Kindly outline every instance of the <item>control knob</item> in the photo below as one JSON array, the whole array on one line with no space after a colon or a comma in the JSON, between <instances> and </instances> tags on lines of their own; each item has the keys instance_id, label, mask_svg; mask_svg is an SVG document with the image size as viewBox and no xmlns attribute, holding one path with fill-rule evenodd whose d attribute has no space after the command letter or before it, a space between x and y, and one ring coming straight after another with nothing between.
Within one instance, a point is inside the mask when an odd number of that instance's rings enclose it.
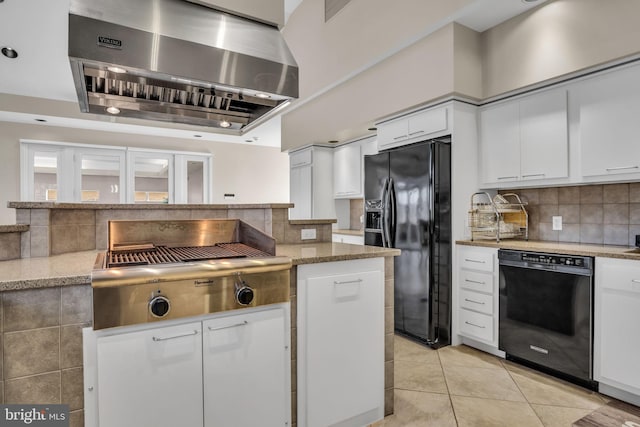
<instances>
[{"instance_id":1,"label":"control knob","mask_svg":"<svg viewBox=\"0 0 640 427\"><path fill-rule=\"evenodd\" d=\"M149 310L152 316L159 318L166 316L170 310L171 306L169 301L166 297L162 296L156 296L150 300L149 305Z\"/></svg>"},{"instance_id":2,"label":"control knob","mask_svg":"<svg viewBox=\"0 0 640 427\"><path fill-rule=\"evenodd\" d=\"M254 296L254 292L252 288L248 286L244 280L238 279L235 284L236 290L236 300L238 304L245 306L249 305L253 302Z\"/></svg>"}]
</instances>

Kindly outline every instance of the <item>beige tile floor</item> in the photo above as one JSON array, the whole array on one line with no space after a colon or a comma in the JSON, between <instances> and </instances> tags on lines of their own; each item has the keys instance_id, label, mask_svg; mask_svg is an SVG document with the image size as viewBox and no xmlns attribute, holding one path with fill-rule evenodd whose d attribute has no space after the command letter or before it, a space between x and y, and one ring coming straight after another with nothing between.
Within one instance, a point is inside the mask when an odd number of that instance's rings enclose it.
<instances>
[{"instance_id":1,"label":"beige tile floor","mask_svg":"<svg viewBox=\"0 0 640 427\"><path fill-rule=\"evenodd\" d=\"M395 339L394 372L395 380L394 413L371 427L412 426L457 427L570 427L572 423L607 403L609 399L604 396L466 346L450 346L434 350L397 335Z\"/></svg>"}]
</instances>

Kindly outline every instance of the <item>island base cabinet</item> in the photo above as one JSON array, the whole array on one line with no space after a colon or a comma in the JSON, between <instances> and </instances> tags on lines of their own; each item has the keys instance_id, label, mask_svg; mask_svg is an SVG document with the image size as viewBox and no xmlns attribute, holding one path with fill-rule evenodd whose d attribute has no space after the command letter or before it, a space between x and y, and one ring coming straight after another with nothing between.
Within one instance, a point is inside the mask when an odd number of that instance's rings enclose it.
<instances>
[{"instance_id":1,"label":"island base cabinet","mask_svg":"<svg viewBox=\"0 0 640 427\"><path fill-rule=\"evenodd\" d=\"M600 391L635 404L640 404L640 369L637 368L640 355L640 336L637 331L640 324L640 265L639 261L602 258L596 258L595 298L594 317L594 379L600 382ZM614 389L623 390L623 394L616 393Z\"/></svg>"},{"instance_id":2,"label":"island base cabinet","mask_svg":"<svg viewBox=\"0 0 640 427\"><path fill-rule=\"evenodd\" d=\"M284 309L274 309L242 315L237 315L203 322L203 363L205 427L242 427L246 426L281 427L289 425L290 415L290 386L289 335Z\"/></svg>"},{"instance_id":3,"label":"island base cabinet","mask_svg":"<svg viewBox=\"0 0 640 427\"><path fill-rule=\"evenodd\" d=\"M298 267L298 426L303 427L349 426L356 427L365 426L383 418L384 414L384 260L380 258L304 265Z\"/></svg>"},{"instance_id":4,"label":"island base cabinet","mask_svg":"<svg viewBox=\"0 0 640 427\"><path fill-rule=\"evenodd\" d=\"M104 427L110 426L127 427L151 426L162 427L203 427L202 375L202 349L201 322L183 324L96 337L92 330L84 329L85 340L94 338L97 363L86 364L87 352L85 348L85 368L95 372L96 382L87 384L87 372L85 372L85 387L90 395L97 395L97 405L84 405L89 412L85 422L87 426Z\"/></svg>"},{"instance_id":5,"label":"island base cabinet","mask_svg":"<svg viewBox=\"0 0 640 427\"><path fill-rule=\"evenodd\" d=\"M90 328L83 329L85 405L85 426L90 427L139 427L143 426L166 427L243 427L250 426L273 427L286 427L291 425L290 324L289 303L230 311L191 320L167 320L153 324L136 325L95 331Z\"/></svg>"}]
</instances>

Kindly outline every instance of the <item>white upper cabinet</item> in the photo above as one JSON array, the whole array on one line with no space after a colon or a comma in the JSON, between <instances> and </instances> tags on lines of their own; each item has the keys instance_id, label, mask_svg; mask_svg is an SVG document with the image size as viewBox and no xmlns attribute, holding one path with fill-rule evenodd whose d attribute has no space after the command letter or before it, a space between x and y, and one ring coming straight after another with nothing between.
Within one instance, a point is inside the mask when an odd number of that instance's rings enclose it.
<instances>
[{"instance_id":1,"label":"white upper cabinet","mask_svg":"<svg viewBox=\"0 0 640 427\"><path fill-rule=\"evenodd\" d=\"M362 165L363 161L361 150L361 146L357 141L334 149L334 194L335 198L355 198L362 197L363 189L362 179L363 167Z\"/></svg>"},{"instance_id":2,"label":"white upper cabinet","mask_svg":"<svg viewBox=\"0 0 640 427\"><path fill-rule=\"evenodd\" d=\"M480 111L479 120L481 152L481 169L483 174L482 181L486 183L498 183L502 181L515 181L519 179L520 173L519 115L519 104L516 100L489 107Z\"/></svg>"},{"instance_id":3,"label":"white upper cabinet","mask_svg":"<svg viewBox=\"0 0 640 427\"><path fill-rule=\"evenodd\" d=\"M640 87L639 66L633 66L588 79L577 84L573 91L579 112L579 135L581 150L580 166L582 177L597 177L601 180L609 180L606 176L613 176L613 181L627 178L636 179L640 171Z\"/></svg>"},{"instance_id":4,"label":"white upper cabinet","mask_svg":"<svg viewBox=\"0 0 640 427\"><path fill-rule=\"evenodd\" d=\"M449 106L438 106L385 122L377 123L378 145L380 150L396 147L440 136L446 135L450 133L450 122L449 118L450 110Z\"/></svg>"},{"instance_id":5,"label":"white upper cabinet","mask_svg":"<svg viewBox=\"0 0 640 427\"><path fill-rule=\"evenodd\" d=\"M569 177L568 151L567 91L563 88L538 93L522 98L482 108L479 115L481 174L481 180L487 187L516 183L521 186L524 181L534 181L531 185L540 185L542 180L565 178Z\"/></svg>"},{"instance_id":6,"label":"white upper cabinet","mask_svg":"<svg viewBox=\"0 0 640 427\"><path fill-rule=\"evenodd\" d=\"M289 210L289 219L310 219L314 218L325 219L335 219L335 210L333 186L333 148L311 146L307 148L290 153L290 200L295 206Z\"/></svg>"}]
</instances>

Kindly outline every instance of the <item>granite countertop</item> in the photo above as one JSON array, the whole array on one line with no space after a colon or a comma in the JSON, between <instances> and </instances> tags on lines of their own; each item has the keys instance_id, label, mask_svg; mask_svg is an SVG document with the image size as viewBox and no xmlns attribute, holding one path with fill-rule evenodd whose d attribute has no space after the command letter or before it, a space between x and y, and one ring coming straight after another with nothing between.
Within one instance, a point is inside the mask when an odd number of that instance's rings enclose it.
<instances>
[{"instance_id":1,"label":"granite countertop","mask_svg":"<svg viewBox=\"0 0 640 427\"><path fill-rule=\"evenodd\" d=\"M640 260L640 250L632 247L624 246L603 245L540 241L510 240L502 240L499 244L494 240L462 240L456 242L456 244L470 246L490 247L504 249L522 250L572 255L594 256L635 260Z\"/></svg>"},{"instance_id":2,"label":"granite countertop","mask_svg":"<svg viewBox=\"0 0 640 427\"><path fill-rule=\"evenodd\" d=\"M144 209L142 210L164 209L175 210L188 209L192 210L197 209L205 209L209 210L216 209L267 209L290 208L295 205L288 203L247 204L169 204L165 203L149 204L108 204L86 203L68 203L46 202L25 202L11 201L7 203L7 207L18 209L76 209L99 210L120 209L118 210Z\"/></svg>"},{"instance_id":3,"label":"granite countertop","mask_svg":"<svg viewBox=\"0 0 640 427\"><path fill-rule=\"evenodd\" d=\"M22 232L29 231L29 227L31 227L27 224L12 224L10 225L0 225L0 233L9 233Z\"/></svg>"},{"instance_id":4,"label":"granite countertop","mask_svg":"<svg viewBox=\"0 0 640 427\"><path fill-rule=\"evenodd\" d=\"M351 235L358 236L364 236L364 230L341 229L334 229L333 228L332 233L337 234Z\"/></svg>"},{"instance_id":5,"label":"granite countertop","mask_svg":"<svg viewBox=\"0 0 640 427\"><path fill-rule=\"evenodd\" d=\"M91 273L98 251L86 251L46 257L25 258L0 262L0 292L4 291L72 285L88 284L91 280Z\"/></svg>"},{"instance_id":6,"label":"granite countertop","mask_svg":"<svg viewBox=\"0 0 640 427\"><path fill-rule=\"evenodd\" d=\"M26 258L6 261L0 261L0 292L5 291L87 284L91 283L91 272L98 253L103 251L85 251L47 257ZM396 256L400 254L400 250L377 247L365 246L329 242L327 243L293 244L276 245L276 255L291 257L294 265L377 257Z\"/></svg>"}]
</instances>

